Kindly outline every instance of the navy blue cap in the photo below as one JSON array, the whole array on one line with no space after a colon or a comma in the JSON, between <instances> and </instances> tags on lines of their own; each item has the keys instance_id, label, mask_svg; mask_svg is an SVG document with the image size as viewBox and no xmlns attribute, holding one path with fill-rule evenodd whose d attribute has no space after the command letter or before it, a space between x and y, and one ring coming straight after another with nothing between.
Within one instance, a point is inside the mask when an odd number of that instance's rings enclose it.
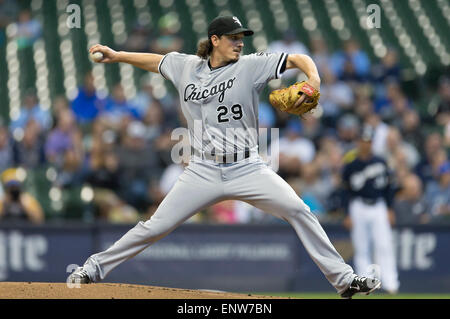
<instances>
[{"instance_id":1,"label":"navy blue cap","mask_svg":"<svg viewBox=\"0 0 450 319\"><path fill-rule=\"evenodd\" d=\"M5 183L5 187L8 187L21 186L21 182L17 180L10 180Z\"/></svg>"}]
</instances>

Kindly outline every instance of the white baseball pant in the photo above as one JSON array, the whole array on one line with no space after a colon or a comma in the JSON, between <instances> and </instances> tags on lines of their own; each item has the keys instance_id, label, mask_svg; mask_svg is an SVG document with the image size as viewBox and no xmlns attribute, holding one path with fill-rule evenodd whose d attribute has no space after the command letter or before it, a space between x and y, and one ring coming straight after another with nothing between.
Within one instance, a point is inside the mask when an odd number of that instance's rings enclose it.
<instances>
[{"instance_id":1,"label":"white baseball pant","mask_svg":"<svg viewBox=\"0 0 450 319\"><path fill-rule=\"evenodd\" d=\"M354 264L356 271L359 275L365 276L374 275L370 272L379 272L378 276L382 283L382 286L385 290L394 292L398 290L399 286L398 275L396 265L394 246L392 236L392 232L388 217L388 211L385 202L381 200L373 205L368 205L358 198L350 201L349 212L352 222L352 227L351 236L355 252L354 257Z\"/></svg>"}]
</instances>

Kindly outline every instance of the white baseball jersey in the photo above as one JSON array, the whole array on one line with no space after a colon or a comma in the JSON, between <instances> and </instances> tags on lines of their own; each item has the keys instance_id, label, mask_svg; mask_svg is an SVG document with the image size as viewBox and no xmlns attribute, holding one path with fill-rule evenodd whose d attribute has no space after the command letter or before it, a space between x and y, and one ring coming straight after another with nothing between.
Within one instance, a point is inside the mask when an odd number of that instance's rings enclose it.
<instances>
[{"instance_id":1,"label":"white baseball jersey","mask_svg":"<svg viewBox=\"0 0 450 319\"><path fill-rule=\"evenodd\" d=\"M287 57L286 53L260 53L241 56L237 62L214 69L209 66L209 61L194 55L182 54L174 51L165 55L161 61L158 68L161 75L165 78L173 82L179 93L182 111L187 120L191 143L194 148L206 152L214 152L218 154L227 154L244 151L246 147L253 149L258 145L258 113L259 95L267 82L280 77L285 68Z\"/></svg>"}]
</instances>

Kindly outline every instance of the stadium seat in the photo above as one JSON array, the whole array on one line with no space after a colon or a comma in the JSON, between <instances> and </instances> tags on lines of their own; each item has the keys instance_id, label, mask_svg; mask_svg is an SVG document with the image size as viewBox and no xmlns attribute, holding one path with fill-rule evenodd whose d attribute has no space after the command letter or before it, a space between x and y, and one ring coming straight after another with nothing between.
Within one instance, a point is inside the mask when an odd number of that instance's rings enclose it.
<instances>
[{"instance_id":1,"label":"stadium seat","mask_svg":"<svg viewBox=\"0 0 450 319\"><path fill-rule=\"evenodd\" d=\"M49 197L49 192L51 188L51 183L47 177L47 172L50 166L46 165L41 167L27 170L27 177L24 183L25 189L31 193L40 203L45 213L45 219L50 220L55 217L55 213L51 205L51 201Z\"/></svg>"}]
</instances>

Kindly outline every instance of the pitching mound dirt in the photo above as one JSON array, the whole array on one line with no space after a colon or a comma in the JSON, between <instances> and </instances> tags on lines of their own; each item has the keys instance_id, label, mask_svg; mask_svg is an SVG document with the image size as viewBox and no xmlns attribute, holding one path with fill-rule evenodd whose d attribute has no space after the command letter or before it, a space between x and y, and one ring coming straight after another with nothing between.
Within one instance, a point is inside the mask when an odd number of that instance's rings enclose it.
<instances>
[{"instance_id":1,"label":"pitching mound dirt","mask_svg":"<svg viewBox=\"0 0 450 319\"><path fill-rule=\"evenodd\" d=\"M68 288L66 283L49 283L27 282L0 282L0 299L114 299L213 299L279 299L282 297L241 294L237 293L227 293L198 290L179 289L140 285L101 283L85 285L81 285L80 288Z\"/></svg>"}]
</instances>

